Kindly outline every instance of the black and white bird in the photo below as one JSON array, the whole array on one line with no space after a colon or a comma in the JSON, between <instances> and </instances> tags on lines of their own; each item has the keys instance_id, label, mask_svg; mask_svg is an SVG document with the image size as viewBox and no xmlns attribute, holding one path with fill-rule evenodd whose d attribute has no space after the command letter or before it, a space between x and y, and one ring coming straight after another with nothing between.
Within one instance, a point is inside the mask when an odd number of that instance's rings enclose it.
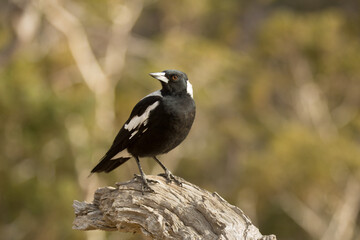
<instances>
[{"instance_id":1,"label":"black and white bird","mask_svg":"<svg viewBox=\"0 0 360 240\"><path fill-rule=\"evenodd\" d=\"M146 96L137 103L133 109L129 118L122 127L114 140L112 145L96 166L92 169L91 173L100 172L110 172L134 156L138 166L143 184L143 190L152 191L141 167L139 157L153 157L166 173L162 175L169 181L174 181L181 184L172 174L160 161L156 156L168 152L176 147L185 139L189 132L193 123L195 116L195 103L193 99L193 90L186 74L180 71L174 70L167 70L149 74L161 82L162 89L154 92Z\"/></svg>"}]
</instances>

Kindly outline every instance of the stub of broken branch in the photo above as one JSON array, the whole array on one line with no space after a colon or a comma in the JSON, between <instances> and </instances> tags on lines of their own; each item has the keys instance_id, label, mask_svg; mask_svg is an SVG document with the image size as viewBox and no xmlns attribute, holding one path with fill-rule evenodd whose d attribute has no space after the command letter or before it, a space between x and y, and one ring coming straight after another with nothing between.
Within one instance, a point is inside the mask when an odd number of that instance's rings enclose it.
<instances>
[{"instance_id":1,"label":"stub of broken branch","mask_svg":"<svg viewBox=\"0 0 360 240\"><path fill-rule=\"evenodd\" d=\"M104 187L97 190L94 195L94 199L92 203L74 201L75 217L73 224L73 229L84 230L92 230L96 229L108 231L135 232L139 232L152 239L219 239L276 240L275 235L263 236L244 213L243 211L227 202L216 193L211 193L181 179L183 183L181 187L172 183L167 183L165 179L159 176L147 176L148 180L157 181L150 186L156 193L141 193L141 182L135 178L127 182L121 183L117 183L115 187Z\"/></svg>"}]
</instances>

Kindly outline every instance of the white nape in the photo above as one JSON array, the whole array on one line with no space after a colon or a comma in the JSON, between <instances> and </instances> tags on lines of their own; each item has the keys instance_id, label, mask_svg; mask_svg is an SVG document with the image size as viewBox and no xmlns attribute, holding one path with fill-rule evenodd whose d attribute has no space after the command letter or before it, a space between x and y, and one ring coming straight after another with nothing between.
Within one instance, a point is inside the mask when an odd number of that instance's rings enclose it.
<instances>
[{"instance_id":1,"label":"white nape","mask_svg":"<svg viewBox=\"0 0 360 240\"><path fill-rule=\"evenodd\" d=\"M144 113L140 116L134 116L129 122L129 123L124 125L124 128L128 130L129 131L133 131L131 130L135 129L143 123L148 120L150 112L154 109L159 105L159 101L156 101L146 109Z\"/></svg>"},{"instance_id":2,"label":"white nape","mask_svg":"<svg viewBox=\"0 0 360 240\"><path fill-rule=\"evenodd\" d=\"M189 81L188 79L187 84L187 92L193 99L193 90L192 85Z\"/></svg>"}]
</instances>

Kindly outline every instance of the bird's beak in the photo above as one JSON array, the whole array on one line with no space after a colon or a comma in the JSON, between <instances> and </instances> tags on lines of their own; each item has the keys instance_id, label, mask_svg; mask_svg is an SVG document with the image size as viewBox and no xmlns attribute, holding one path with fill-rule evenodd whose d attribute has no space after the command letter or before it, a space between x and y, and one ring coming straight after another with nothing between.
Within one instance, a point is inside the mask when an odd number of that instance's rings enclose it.
<instances>
[{"instance_id":1,"label":"bird's beak","mask_svg":"<svg viewBox=\"0 0 360 240\"><path fill-rule=\"evenodd\" d=\"M167 77L165 76L165 72L157 72L155 73L149 73L149 75L156 79L159 79L157 80L161 81L165 83L168 83L169 81Z\"/></svg>"}]
</instances>

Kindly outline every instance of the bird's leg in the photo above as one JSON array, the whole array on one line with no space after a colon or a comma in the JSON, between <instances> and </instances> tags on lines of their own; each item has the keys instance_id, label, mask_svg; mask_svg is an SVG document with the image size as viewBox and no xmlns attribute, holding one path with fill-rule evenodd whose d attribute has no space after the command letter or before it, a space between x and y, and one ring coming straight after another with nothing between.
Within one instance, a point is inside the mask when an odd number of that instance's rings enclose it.
<instances>
[{"instance_id":1,"label":"bird's leg","mask_svg":"<svg viewBox=\"0 0 360 240\"><path fill-rule=\"evenodd\" d=\"M140 164L139 158L137 157L135 157L136 162L138 166L141 176L142 184L142 194L144 194L144 191L151 192L153 193L154 191L149 185L144 173ZM135 176L137 176L136 174Z\"/></svg>"},{"instance_id":2,"label":"bird's leg","mask_svg":"<svg viewBox=\"0 0 360 240\"><path fill-rule=\"evenodd\" d=\"M181 182L177 179L175 177L162 163L155 155L154 157L153 157L158 164L162 167L165 172L164 174L159 174L159 175L164 177L169 182L170 182L174 181L177 185L182 186L182 182Z\"/></svg>"}]
</instances>

